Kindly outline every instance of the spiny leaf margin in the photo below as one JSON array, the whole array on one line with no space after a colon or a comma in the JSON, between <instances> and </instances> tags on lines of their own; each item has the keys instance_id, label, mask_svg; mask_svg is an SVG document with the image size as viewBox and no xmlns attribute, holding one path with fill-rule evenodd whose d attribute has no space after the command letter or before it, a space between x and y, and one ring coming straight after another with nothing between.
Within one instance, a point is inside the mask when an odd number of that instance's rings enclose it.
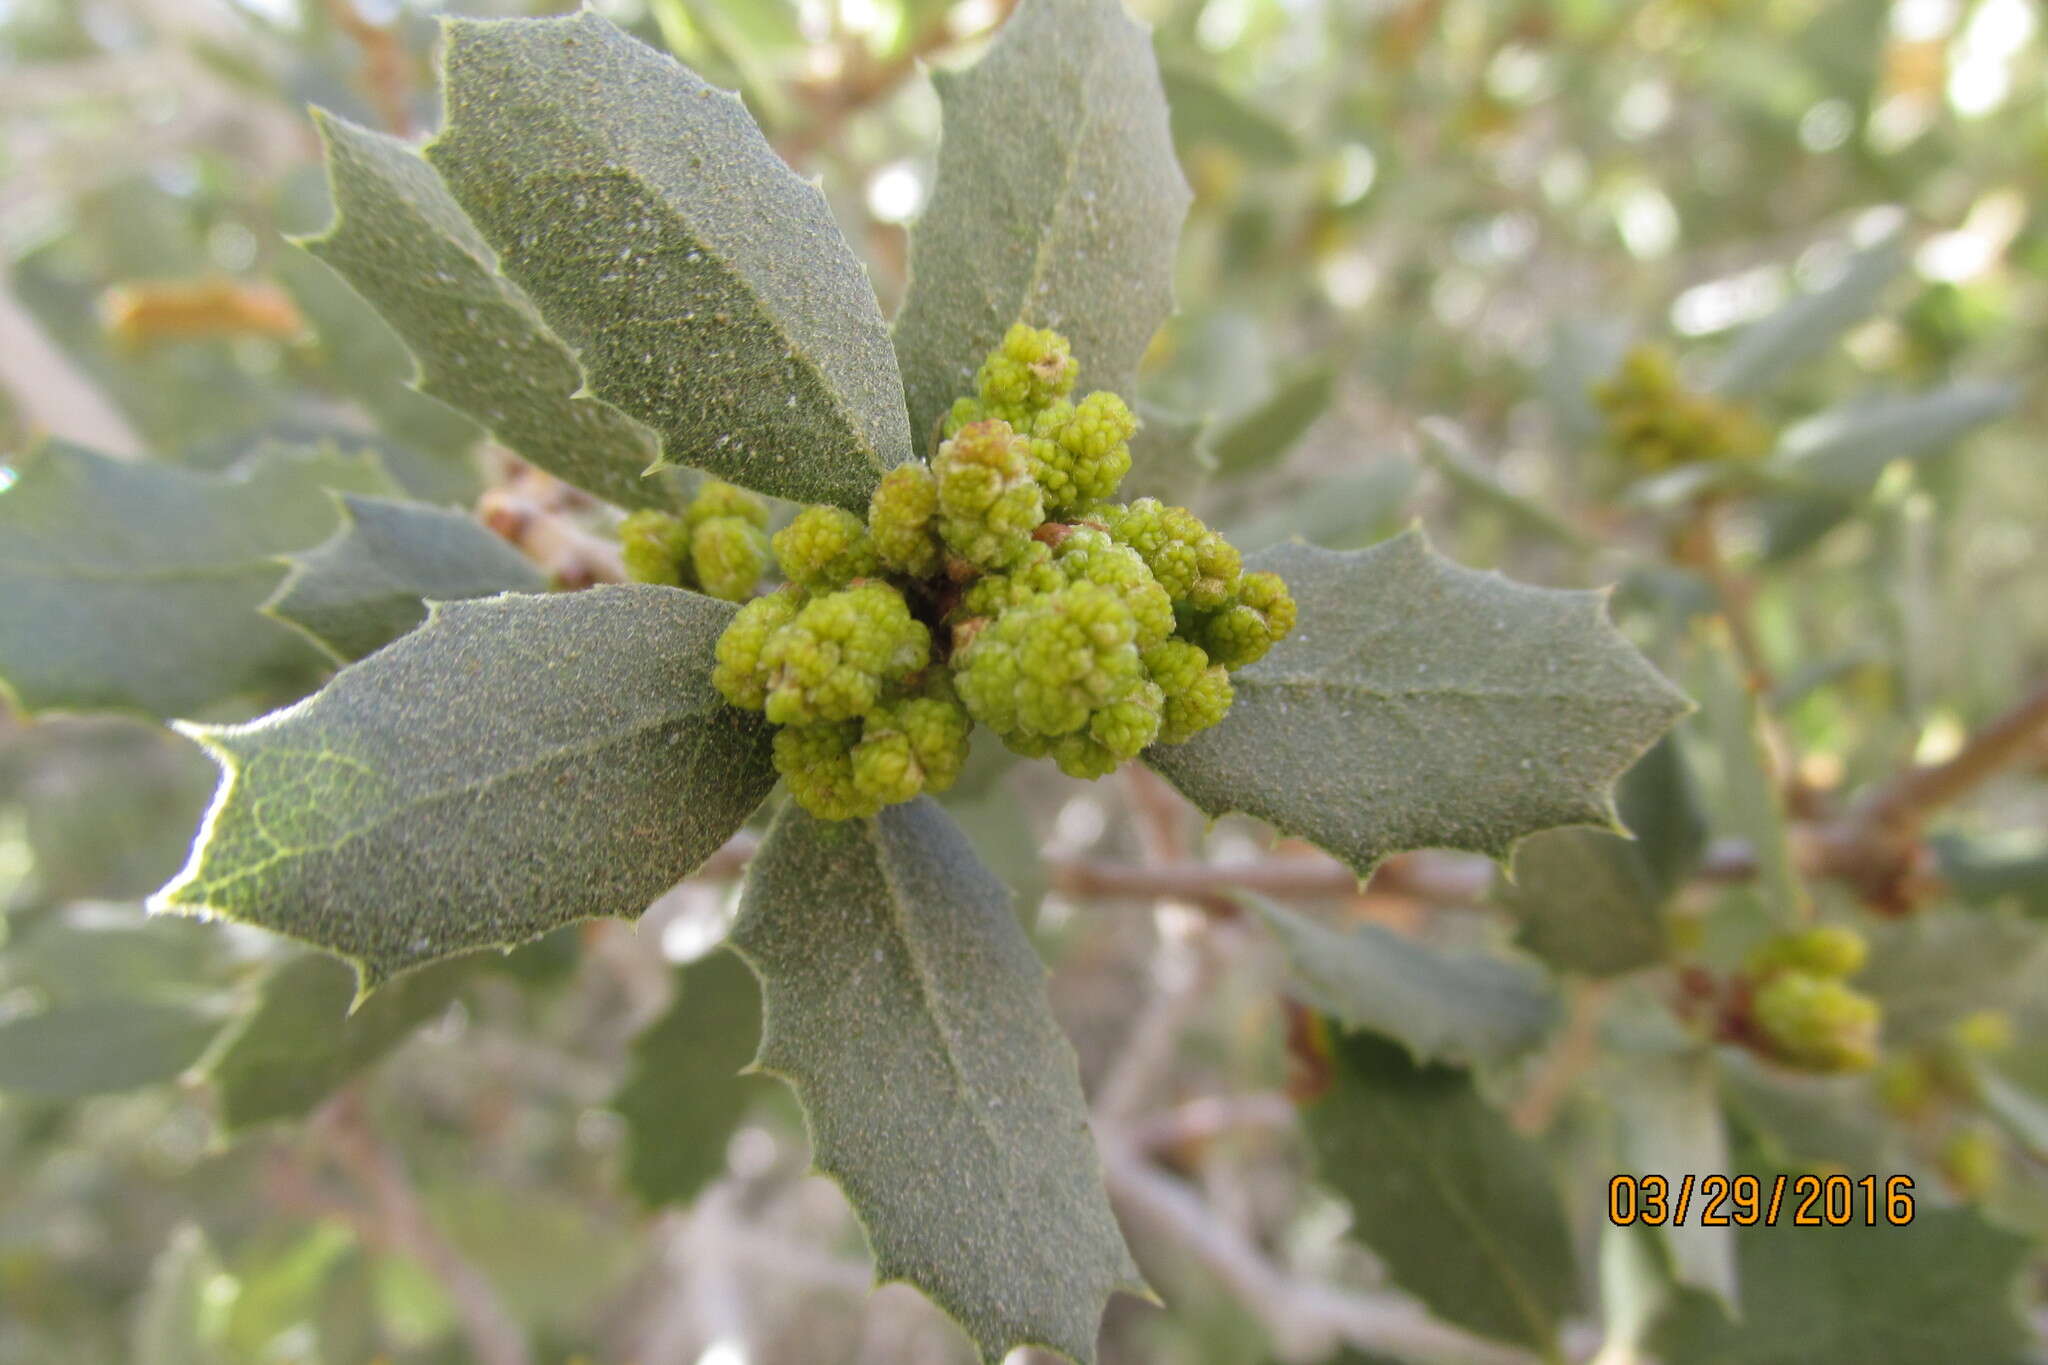
<instances>
[{"instance_id":1,"label":"spiny leaf margin","mask_svg":"<svg viewBox=\"0 0 2048 1365\"><path fill-rule=\"evenodd\" d=\"M494 255L430 165L409 145L316 107L312 112L325 157L334 216L324 230L297 243L340 276L394 329L414 357L412 388L471 417L508 447L543 470L602 498L627 507L667 507L679 501L672 478L646 476L659 457L659 437L621 411L583 392L586 379L573 353L548 327L525 294L497 270Z\"/></svg>"},{"instance_id":2,"label":"spiny leaf margin","mask_svg":"<svg viewBox=\"0 0 2048 1365\"><path fill-rule=\"evenodd\" d=\"M1518 840L1541 829L1588 824L1621 833L1613 796L1614 783L1691 705L1606 619L1607 590L1540 589L1460 566L1436 554L1418 526L1366 550L1339 552L1291 541L1247 557L1247 568L1280 573L1299 602L1299 625L1265 659L1232 675L1237 697L1224 721L1184 745L1149 748L1143 758L1208 816L1245 813L1324 848L1365 878L1387 855L1416 848L1448 846L1508 861ZM1452 713L1453 725L1414 714L1415 699ZM1533 716L1543 728L1531 735L1517 726ZM1474 676L1469 686L1452 676L1461 667Z\"/></svg>"},{"instance_id":3,"label":"spiny leaf margin","mask_svg":"<svg viewBox=\"0 0 2048 1365\"><path fill-rule=\"evenodd\" d=\"M791 801L781 811L750 866L738 920L728 940L763 982L762 1036L753 1067L788 1083L802 1102L816 1167L843 1187L875 1251L877 1283L901 1280L916 1286L964 1327L990 1365L1018 1346L1041 1346L1090 1365L1102 1310L1116 1290L1149 1296L1107 1204L1072 1049L1046 1007L1043 966L1010 909L1010 896L941 807L923 798L862 821L819 821ZM993 1216L970 1206L979 1195L1003 1205ZM1013 1135L1007 1149L987 1150L997 1132Z\"/></svg>"},{"instance_id":4,"label":"spiny leaf margin","mask_svg":"<svg viewBox=\"0 0 2048 1365\"><path fill-rule=\"evenodd\" d=\"M1014 322L1057 328L1071 340L1084 387L1133 394L1139 360L1155 332L1173 310L1172 275L1178 235L1191 198L1170 136L1167 102L1147 29L1130 18L1120 0L1023 0L982 59L968 70L931 75L942 106L942 135L931 202L910 233L910 280L894 333L914 437L924 447L955 398L971 389L974 369Z\"/></svg>"},{"instance_id":5,"label":"spiny leaf margin","mask_svg":"<svg viewBox=\"0 0 2048 1365\"><path fill-rule=\"evenodd\" d=\"M835 224L821 189L795 175L772 149L736 95L715 88L591 11L555 19L443 20L445 126L424 154L549 325L574 348L594 394L658 432L665 462L692 466L765 494L862 510L882 473L912 456L900 375L867 274Z\"/></svg>"},{"instance_id":6,"label":"spiny leaf margin","mask_svg":"<svg viewBox=\"0 0 2048 1365\"><path fill-rule=\"evenodd\" d=\"M149 910L249 922L354 963L363 995L400 972L483 947L509 948L578 919L634 916L723 844L773 787L768 728L755 715L729 707L708 682L713 646L737 608L685 590L649 585L610 585L572 594L433 603L421 628L339 673L318 694L245 725L176 725L219 764L223 776L185 868L148 902ZM324 796L264 810L275 789ZM289 871L267 885L254 879L276 865ZM294 747L310 731L313 748Z\"/></svg>"}]
</instances>

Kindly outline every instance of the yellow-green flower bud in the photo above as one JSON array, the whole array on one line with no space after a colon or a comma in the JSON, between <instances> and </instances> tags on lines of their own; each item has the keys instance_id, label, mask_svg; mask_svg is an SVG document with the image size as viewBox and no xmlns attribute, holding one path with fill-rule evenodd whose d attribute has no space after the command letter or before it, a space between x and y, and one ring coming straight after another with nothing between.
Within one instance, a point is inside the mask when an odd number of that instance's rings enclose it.
<instances>
[{"instance_id":1,"label":"yellow-green flower bud","mask_svg":"<svg viewBox=\"0 0 2048 1365\"><path fill-rule=\"evenodd\" d=\"M785 575L794 583L817 592L845 586L856 579L879 573L880 561L876 547L860 517L838 507L816 506L807 508L773 537L773 551Z\"/></svg>"},{"instance_id":2,"label":"yellow-green flower bud","mask_svg":"<svg viewBox=\"0 0 2048 1365\"><path fill-rule=\"evenodd\" d=\"M1056 332L1019 323L1012 325L995 351L985 360L976 376L977 397L986 405L1038 409L1070 393L1080 368L1072 354L1065 338Z\"/></svg>"},{"instance_id":3,"label":"yellow-green flower bud","mask_svg":"<svg viewBox=\"0 0 2048 1365\"><path fill-rule=\"evenodd\" d=\"M698 523L691 535L690 559L696 581L707 595L730 601L744 601L753 594L769 562L769 539L758 526L740 516L717 516Z\"/></svg>"},{"instance_id":4,"label":"yellow-green flower bud","mask_svg":"<svg viewBox=\"0 0 2048 1365\"><path fill-rule=\"evenodd\" d=\"M1753 999L1753 1016L1759 1032L1774 1056L1793 1067L1822 1072L1844 1072L1868 1069L1876 1061L1881 1017L1878 1003L1835 978L1795 969L1777 971L1758 988Z\"/></svg>"},{"instance_id":5,"label":"yellow-green flower bud","mask_svg":"<svg viewBox=\"0 0 2048 1365\"><path fill-rule=\"evenodd\" d=\"M716 518L735 517L757 528L765 530L769 517L768 505L762 498L734 485L716 480L706 480L697 487L685 516L692 527Z\"/></svg>"},{"instance_id":6,"label":"yellow-green flower bud","mask_svg":"<svg viewBox=\"0 0 2048 1365\"><path fill-rule=\"evenodd\" d=\"M933 462L941 539L954 554L982 569L1001 569L1021 559L1032 543L1032 533L1044 520L1043 492L1031 477L1027 443L1006 422L991 420L969 424L940 446Z\"/></svg>"},{"instance_id":7,"label":"yellow-green flower bud","mask_svg":"<svg viewBox=\"0 0 2048 1365\"><path fill-rule=\"evenodd\" d=\"M761 657L771 636L795 618L806 601L806 594L792 586L744 604L721 636L715 648L714 686L733 705L757 711L764 708L769 672Z\"/></svg>"},{"instance_id":8,"label":"yellow-green flower bud","mask_svg":"<svg viewBox=\"0 0 2048 1365\"><path fill-rule=\"evenodd\" d=\"M894 467L883 477L871 498L868 527L880 561L889 568L917 579L929 578L939 570L941 553L936 530L938 503L936 479L928 465L914 461Z\"/></svg>"},{"instance_id":9,"label":"yellow-green flower bud","mask_svg":"<svg viewBox=\"0 0 2048 1365\"><path fill-rule=\"evenodd\" d=\"M622 519L618 529L622 557L628 578L634 582L681 586L689 585L691 537L690 529L684 518L657 509L641 509Z\"/></svg>"},{"instance_id":10,"label":"yellow-green flower bud","mask_svg":"<svg viewBox=\"0 0 2048 1365\"><path fill-rule=\"evenodd\" d=\"M1838 925L1818 925L1774 936L1758 946L1750 955L1749 964L1752 975L1762 977L1784 970L1799 970L1822 976L1842 978L1852 976L1862 968L1867 956L1867 944L1862 935L1853 929Z\"/></svg>"}]
</instances>

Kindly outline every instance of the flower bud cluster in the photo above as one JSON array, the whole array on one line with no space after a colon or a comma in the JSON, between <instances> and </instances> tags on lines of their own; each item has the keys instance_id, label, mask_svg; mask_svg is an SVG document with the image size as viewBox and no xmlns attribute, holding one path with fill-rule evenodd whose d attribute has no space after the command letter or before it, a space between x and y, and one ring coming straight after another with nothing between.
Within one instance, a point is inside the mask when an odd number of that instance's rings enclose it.
<instances>
[{"instance_id":1,"label":"flower bud cluster","mask_svg":"<svg viewBox=\"0 0 2048 1365\"><path fill-rule=\"evenodd\" d=\"M1776 1060L1801 1069L1820 1072L1867 1071L1877 1059L1881 1012L1877 1001L1848 985L1845 979L1860 970L1866 957L1866 942L1855 931L1839 926L1817 926L1773 937L1751 954L1749 965L1752 986L1751 1015L1759 1041Z\"/></svg>"},{"instance_id":2,"label":"flower bud cluster","mask_svg":"<svg viewBox=\"0 0 2048 1365\"><path fill-rule=\"evenodd\" d=\"M953 783L963 765L973 724L987 725L1013 752L1051 758L1071 776L1099 778L1154 743L1181 743L1222 719L1233 699L1229 672L1259 659L1295 625L1296 606L1278 575L1244 571L1238 552L1191 513L1145 498L1126 506L1110 502L1130 464L1129 440L1138 424L1120 397L1099 393L1069 401L1078 367L1059 334L1017 325L979 370L976 396L956 403L932 462L895 467L878 484L865 521L839 508L809 507L772 539L787 585L743 607L719 643L714 682L727 699L776 723L775 761L799 803L825 819L855 818Z\"/></svg>"},{"instance_id":3,"label":"flower bud cluster","mask_svg":"<svg viewBox=\"0 0 2048 1365\"><path fill-rule=\"evenodd\" d=\"M1745 406L1687 388L1680 380L1674 358L1664 347L1641 345L1628 352L1614 377L1593 387L1593 398L1606 420L1608 445L1622 461L1643 473L1656 473L1694 462L1757 460L1769 452L1770 434Z\"/></svg>"},{"instance_id":4,"label":"flower bud cluster","mask_svg":"<svg viewBox=\"0 0 2048 1365\"><path fill-rule=\"evenodd\" d=\"M687 510L680 515L648 508L628 514L619 527L622 557L630 580L693 588L728 601L743 601L753 593L768 566L771 546L765 533L769 513L765 501L730 484L710 480L700 486Z\"/></svg>"}]
</instances>

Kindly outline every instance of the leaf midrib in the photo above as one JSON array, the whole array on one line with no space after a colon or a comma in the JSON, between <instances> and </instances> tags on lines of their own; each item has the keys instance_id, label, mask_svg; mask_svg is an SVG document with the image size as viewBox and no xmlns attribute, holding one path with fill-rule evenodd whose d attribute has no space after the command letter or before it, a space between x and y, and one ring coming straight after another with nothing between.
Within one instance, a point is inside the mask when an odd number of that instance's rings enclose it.
<instances>
[{"instance_id":1,"label":"leaf midrib","mask_svg":"<svg viewBox=\"0 0 2048 1365\"><path fill-rule=\"evenodd\" d=\"M866 822L889 903L891 924L902 946L915 986L937 1035L957 1092L1001 1170L1009 1170L1012 1166L972 1082L953 1045L953 1033L943 1022L943 999L919 953L904 912L905 901L890 867L888 846L875 819ZM1000 1182L1007 1221L1021 1236L1016 1244L1036 1250L1041 1242L1017 1205L1012 1181ZM1041 1259L1041 1269L1051 1264Z\"/></svg>"},{"instance_id":2,"label":"leaf midrib","mask_svg":"<svg viewBox=\"0 0 2048 1365\"><path fill-rule=\"evenodd\" d=\"M626 157L625 139L613 133L608 123L600 120L570 124L570 132L594 152L620 152L608 167L632 179L661 211L679 226L691 242L707 249L707 255L752 303L755 313L765 320L790 357L799 357L871 470L879 476L888 470L865 427L855 419L838 389L808 348L795 343L779 315L765 306L760 292L732 265L732 255L723 244L714 244L664 189L660 189ZM771 166L770 173L797 179L800 187L809 188L762 137L762 147ZM593 374L580 349L564 343L585 375ZM729 94L707 85L711 98L730 99ZM654 320L679 325L681 318L669 317ZM742 108L742 113L758 136L761 132ZM607 22L587 11L596 22L610 28ZM669 57L664 59L682 71L681 64Z\"/></svg>"},{"instance_id":3,"label":"leaf midrib","mask_svg":"<svg viewBox=\"0 0 2048 1365\"><path fill-rule=\"evenodd\" d=\"M1466 1227L1474 1244L1495 1270L1514 1305L1532 1329L1539 1343L1549 1342L1555 1329L1552 1319L1514 1265L1504 1255L1487 1234L1492 1224L1465 1200L1455 1181L1448 1179L1434 1158L1439 1150L1404 1118L1397 1116L1384 1126L1396 1139L1408 1147L1460 1223Z\"/></svg>"},{"instance_id":4,"label":"leaf midrib","mask_svg":"<svg viewBox=\"0 0 2048 1365\"><path fill-rule=\"evenodd\" d=\"M325 843L278 848L271 855L224 878L194 882L191 889L208 896L291 859L337 853L347 845L380 832L402 816L427 807L474 795L508 780L546 772L559 764L589 758L653 732L707 713L710 708L672 712L657 719L608 732L586 744L569 745L550 750L530 761L511 766L470 781L427 791L389 806L384 813ZM233 784L240 783L245 762L252 762L261 749L254 750L247 756L223 743L218 749L235 760L228 800L233 798ZM382 772L346 754L322 750L321 755L352 764L375 776L380 781L389 781ZM212 732L224 738L237 737L234 730ZM191 902L180 899L179 904L208 905L207 901Z\"/></svg>"},{"instance_id":5,"label":"leaf midrib","mask_svg":"<svg viewBox=\"0 0 2048 1365\"><path fill-rule=\"evenodd\" d=\"M1098 117L1099 98L1083 98L1080 121L1068 140L1058 188L1046 226L1035 249L1033 265L1012 315L1012 321L1022 321L1030 300L1040 288L1050 259L1050 246L1058 237L1070 203L1082 146ZM1081 83L1082 89L1092 92L1097 89L1094 77L1108 44L1105 40L1089 48Z\"/></svg>"}]
</instances>

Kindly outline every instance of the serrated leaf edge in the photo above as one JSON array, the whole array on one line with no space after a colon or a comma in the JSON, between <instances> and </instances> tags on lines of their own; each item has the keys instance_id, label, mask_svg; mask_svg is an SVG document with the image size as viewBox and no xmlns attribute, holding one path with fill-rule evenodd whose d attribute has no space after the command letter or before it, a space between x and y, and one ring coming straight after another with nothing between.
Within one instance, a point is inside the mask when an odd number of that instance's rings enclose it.
<instances>
[{"instance_id":1,"label":"serrated leaf edge","mask_svg":"<svg viewBox=\"0 0 2048 1365\"><path fill-rule=\"evenodd\" d=\"M1606 608L1617 587L1613 583L1587 589L1554 589L1516 582L1496 568L1475 570L1437 552L1419 516L1402 531L1365 550L1418 542L1420 551L1455 573L1502 581L1518 588L1562 594L1593 609L1593 620L1613 633L1642 660L1645 671L1657 680L1663 692L1678 705L1666 727L1639 744L1607 779L1599 796L1599 817L1527 831L1496 847L1467 848L1451 845L1426 845L1421 847L1482 854L1500 866L1510 886L1515 884L1512 870L1515 850L1528 838L1559 828L1592 828L1633 840L1634 836L1621 821L1614 791L1619 780L1676 723L1698 710L1698 704L1681 691L1616 629ZM1309 836L1237 806L1212 813L1204 812L1210 826L1227 815L1238 815L1268 825L1281 837L1301 839L1321 849ZM1378 855L1362 870L1338 852L1322 850L1354 870L1361 892L1379 867L1390 857L1419 849L1393 849ZM1152 770L1193 806L1193 799L1165 772L1156 767ZM1286 542L1318 548L1297 535ZM1366 550L1332 553L1358 554Z\"/></svg>"},{"instance_id":2,"label":"serrated leaf edge","mask_svg":"<svg viewBox=\"0 0 2048 1365\"><path fill-rule=\"evenodd\" d=\"M810 1156L807 1173L824 1177L839 1189L874 1257L872 1288L898 1282L912 1288L971 1340L987 1365L997 1365L1013 1350L1025 1347L1048 1351L1078 1365L1092 1365L1092 1358L1077 1357L1048 1341L1022 1337L991 1351L971 1333L958 1316L909 1277L886 1268L867 1217L847 1190L841 1173L821 1163L815 1123L802 1086L792 1074L765 1060L771 1031L770 1021L775 1009L764 967L730 936L722 944L744 962L761 988L761 1033L755 1056L738 1074L770 1076L786 1086L797 1100ZM1156 1305L1164 1303L1136 1266L1125 1242L1125 1268L1136 1276L1120 1276L1099 1298L1096 1315L1098 1322L1116 1293L1126 1293ZM876 850L883 880L893 891L895 880L879 857L883 844L875 817L860 821ZM1078 1060L1069 1042L1065 1057L1079 1090ZM1040 991L1048 972L1040 962ZM958 1072L948 1047L948 1065ZM1098 1179L1102 1175L1100 1157L1096 1158ZM920 970L920 993L924 992L923 975Z\"/></svg>"},{"instance_id":3,"label":"serrated leaf edge","mask_svg":"<svg viewBox=\"0 0 2048 1365\"><path fill-rule=\"evenodd\" d=\"M417 149L422 158L433 167L431 151L454 131L447 105L450 62L459 29L480 30L505 24L539 24L587 27L586 19L637 42L593 10L585 9L563 15L497 19L444 15L438 19L441 54L436 66L443 98L440 129ZM707 81L666 51L640 44L647 50L705 85L714 97L734 103L760 138L778 172L802 184L817 199L852 259L859 263L864 280L869 278L868 268L845 235L820 184L797 174L774 148L738 91L728 90ZM846 399L835 384L820 385L845 429L852 436L878 480L892 468L870 438L865 427L846 406ZM585 379L572 397L614 405L591 390L591 373L583 358L583 348L571 344L548 327L548 333L564 346ZM670 458L666 440L655 433L656 458L643 472L643 476L671 469L696 470L700 467ZM763 306L756 310L792 354L809 355L808 348L798 347L788 336L781 318ZM721 253L707 253L712 261L750 297L758 300L760 296L751 281L732 268ZM902 377L892 349L890 362L901 395ZM917 453L916 433L911 433L906 449L906 460ZM616 409L649 432L653 430L621 409ZM874 298L876 313L880 315L879 297ZM908 431L907 398L903 403Z\"/></svg>"}]
</instances>

